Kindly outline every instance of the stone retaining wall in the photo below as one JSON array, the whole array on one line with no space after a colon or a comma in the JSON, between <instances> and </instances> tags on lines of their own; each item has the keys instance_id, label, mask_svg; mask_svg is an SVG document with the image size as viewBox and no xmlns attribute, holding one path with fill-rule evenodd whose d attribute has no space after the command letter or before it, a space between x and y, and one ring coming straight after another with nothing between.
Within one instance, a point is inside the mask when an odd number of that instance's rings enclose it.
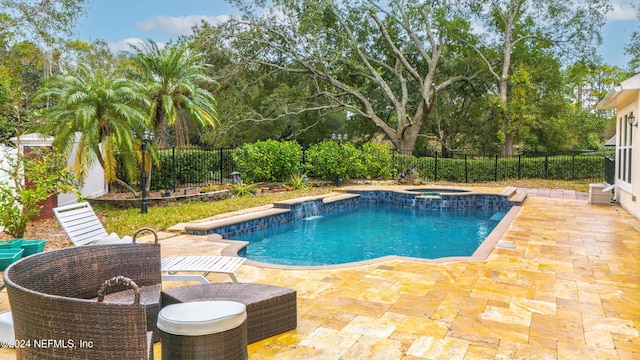
<instances>
[{"instance_id":1,"label":"stone retaining wall","mask_svg":"<svg viewBox=\"0 0 640 360\"><path fill-rule=\"evenodd\" d=\"M164 206L177 203L186 203L206 201L216 201L225 199L231 197L233 191L229 190L221 190L217 191L197 194L177 195L174 195L166 197L157 197L147 198L147 202L148 206ZM141 201L140 197L135 199L88 199L87 201L92 205L104 205L108 204L117 208L137 208L141 207Z\"/></svg>"}]
</instances>

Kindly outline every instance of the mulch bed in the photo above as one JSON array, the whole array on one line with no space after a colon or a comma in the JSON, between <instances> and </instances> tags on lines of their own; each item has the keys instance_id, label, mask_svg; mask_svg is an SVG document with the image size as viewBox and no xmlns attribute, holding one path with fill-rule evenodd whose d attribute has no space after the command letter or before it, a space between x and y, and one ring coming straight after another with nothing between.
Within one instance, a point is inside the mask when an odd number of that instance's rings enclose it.
<instances>
[{"instance_id":1,"label":"mulch bed","mask_svg":"<svg viewBox=\"0 0 640 360\"><path fill-rule=\"evenodd\" d=\"M34 220L29 223L24 239L30 239L47 240L45 250L48 250L73 246L72 242L71 242L63 229L56 219L52 219ZM12 239L14 237L4 232L0 232L0 240L5 240Z\"/></svg>"}]
</instances>

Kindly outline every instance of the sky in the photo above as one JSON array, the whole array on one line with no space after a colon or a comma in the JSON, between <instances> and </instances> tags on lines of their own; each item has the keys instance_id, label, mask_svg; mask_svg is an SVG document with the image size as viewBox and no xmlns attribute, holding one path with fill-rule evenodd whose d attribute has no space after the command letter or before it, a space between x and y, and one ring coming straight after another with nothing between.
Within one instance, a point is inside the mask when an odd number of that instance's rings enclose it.
<instances>
[{"instance_id":1,"label":"sky","mask_svg":"<svg viewBox=\"0 0 640 360\"><path fill-rule=\"evenodd\" d=\"M138 42L150 39L160 44L164 43L181 35L191 34L191 27L204 19L211 23L225 21L230 16L238 15L238 11L224 0L89 0L85 14L78 23L76 34L78 39L88 42L98 39L106 40L113 51L130 50L127 42ZM628 42L633 31L640 31L640 25L630 4L640 4L640 0L612 0L615 9L608 17L607 23L602 30L603 44L599 49L599 53L607 64L626 67L630 58L624 54L624 47Z\"/></svg>"}]
</instances>

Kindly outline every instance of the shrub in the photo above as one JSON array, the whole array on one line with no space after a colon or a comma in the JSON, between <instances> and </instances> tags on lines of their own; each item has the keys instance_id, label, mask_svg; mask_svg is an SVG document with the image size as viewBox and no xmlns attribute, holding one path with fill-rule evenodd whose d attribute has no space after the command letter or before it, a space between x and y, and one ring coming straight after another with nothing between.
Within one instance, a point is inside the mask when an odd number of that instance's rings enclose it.
<instances>
[{"instance_id":1,"label":"shrub","mask_svg":"<svg viewBox=\"0 0 640 360\"><path fill-rule=\"evenodd\" d=\"M71 192L78 194L76 181L71 169L63 167L64 157L58 153L48 152L35 152L34 154L13 156L9 154L5 155L6 166L2 168L11 184L0 180L0 224L4 229L4 231L17 238L23 237L29 222L39 214L42 207L40 203L49 197L62 193ZM25 185L25 180L29 181L29 185Z\"/></svg>"},{"instance_id":2,"label":"shrub","mask_svg":"<svg viewBox=\"0 0 640 360\"><path fill-rule=\"evenodd\" d=\"M367 142L362 147L362 158L363 172L362 177L373 178L390 179L392 175L393 156L391 150L385 145L377 143Z\"/></svg>"},{"instance_id":3,"label":"shrub","mask_svg":"<svg viewBox=\"0 0 640 360\"><path fill-rule=\"evenodd\" d=\"M249 184L239 183L231 187L234 194L238 196L241 196L252 195L256 185L254 184Z\"/></svg>"},{"instance_id":4,"label":"shrub","mask_svg":"<svg viewBox=\"0 0 640 360\"><path fill-rule=\"evenodd\" d=\"M253 144L246 144L236 151L232 155L241 174L249 182L255 182L268 181L283 182L292 174L300 171L301 167L302 153L302 149L300 145L294 141L289 141L279 142L274 140L258 141Z\"/></svg>"},{"instance_id":5,"label":"shrub","mask_svg":"<svg viewBox=\"0 0 640 360\"><path fill-rule=\"evenodd\" d=\"M316 177L328 180L343 180L355 177L361 174L364 168L361 161L361 152L350 143L340 144L330 140L326 140L322 142L313 145L306 151L306 160L309 170Z\"/></svg>"},{"instance_id":6,"label":"shrub","mask_svg":"<svg viewBox=\"0 0 640 360\"><path fill-rule=\"evenodd\" d=\"M301 189L306 190L307 188L306 179L306 175L298 173L293 173L295 174L291 174L288 181L290 186L293 190L297 190Z\"/></svg>"}]
</instances>

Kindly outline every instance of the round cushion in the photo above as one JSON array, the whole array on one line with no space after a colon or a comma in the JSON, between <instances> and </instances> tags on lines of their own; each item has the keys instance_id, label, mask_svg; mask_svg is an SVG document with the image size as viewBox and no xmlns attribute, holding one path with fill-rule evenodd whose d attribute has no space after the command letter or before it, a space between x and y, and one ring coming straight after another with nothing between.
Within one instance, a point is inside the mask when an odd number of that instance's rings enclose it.
<instances>
[{"instance_id":1,"label":"round cushion","mask_svg":"<svg viewBox=\"0 0 640 360\"><path fill-rule=\"evenodd\" d=\"M165 332L173 335L195 336L206 335L218 333L233 329L241 325L246 319L246 306L242 303L231 301L198 301L169 305L163 308L158 315L157 328Z\"/></svg>"}]
</instances>

